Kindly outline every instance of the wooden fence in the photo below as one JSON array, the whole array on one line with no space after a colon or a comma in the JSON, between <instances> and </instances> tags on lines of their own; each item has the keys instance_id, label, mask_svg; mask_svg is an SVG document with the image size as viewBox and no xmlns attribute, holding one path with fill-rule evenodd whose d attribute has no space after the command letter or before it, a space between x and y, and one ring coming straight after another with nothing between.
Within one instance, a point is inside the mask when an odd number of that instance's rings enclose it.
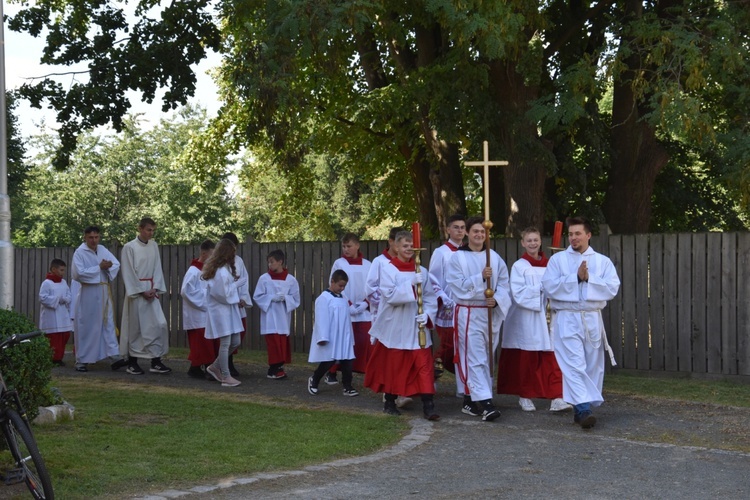
<instances>
[{"instance_id":1,"label":"wooden fence","mask_svg":"<svg viewBox=\"0 0 750 500\"><path fill-rule=\"evenodd\" d=\"M731 233L608 235L604 225L591 242L594 249L611 257L622 281L620 292L604 311L604 320L619 367L629 370L737 376L750 376L750 233ZM286 252L289 271L300 281L301 305L293 314L291 342L294 353L308 352L313 320L314 300L326 288L332 262L341 255L339 242L307 242L267 243L245 242L237 249L247 266L252 287L266 270L266 254L277 248ZM39 313L38 289L53 258L61 258L70 265L75 248L20 249L15 250L15 308L35 320ZM183 276L192 258L198 254L198 246L161 246L162 264L169 292L160 299L170 328L170 345L187 346L186 337L182 329L180 287ZM520 257L522 249L516 239L497 239L492 242L494 248L510 265ZM259 335L259 314L255 308L250 310L245 348L265 349ZM378 241L362 241L362 253L371 260L382 251L385 243ZM124 293L122 280L117 279L113 291L118 325ZM427 266L431 253L441 242L424 242L423 264ZM109 247L119 259L121 247Z\"/></svg>"}]
</instances>

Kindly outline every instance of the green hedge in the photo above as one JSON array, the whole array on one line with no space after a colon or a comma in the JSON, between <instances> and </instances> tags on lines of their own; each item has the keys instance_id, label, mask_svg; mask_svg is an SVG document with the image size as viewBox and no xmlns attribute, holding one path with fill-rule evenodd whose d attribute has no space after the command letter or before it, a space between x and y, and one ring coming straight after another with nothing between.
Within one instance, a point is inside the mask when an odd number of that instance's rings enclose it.
<instances>
[{"instance_id":1,"label":"green hedge","mask_svg":"<svg viewBox=\"0 0 750 500\"><path fill-rule=\"evenodd\" d=\"M43 335L21 344L4 350L0 354L0 370L7 386L18 391L22 402L30 419L37 417L39 406L48 406L57 402L51 388L52 355L48 340ZM28 333L36 329L35 323L25 316L15 311L7 309L0 309L0 341L13 334Z\"/></svg>"}]
</instances>

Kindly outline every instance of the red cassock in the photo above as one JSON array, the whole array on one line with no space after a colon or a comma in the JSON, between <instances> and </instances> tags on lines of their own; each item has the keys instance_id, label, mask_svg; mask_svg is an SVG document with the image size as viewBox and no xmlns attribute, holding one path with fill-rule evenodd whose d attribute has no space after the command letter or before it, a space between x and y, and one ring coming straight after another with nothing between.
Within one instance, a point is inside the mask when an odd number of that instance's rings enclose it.
<instances>
[{"instance_id":1,"label":"red cassock","mask_svg":"<svg viewBox=\"0 0 750 500\"><path fill-rule=\"evenodd\" d=\"M390 349L378 342L371 348L370 357L366 371L364 385L374 391L405 396L411 396L419 394L434 394L434 359L430 348L412 350Z\"/></svg>"}]
</instances>

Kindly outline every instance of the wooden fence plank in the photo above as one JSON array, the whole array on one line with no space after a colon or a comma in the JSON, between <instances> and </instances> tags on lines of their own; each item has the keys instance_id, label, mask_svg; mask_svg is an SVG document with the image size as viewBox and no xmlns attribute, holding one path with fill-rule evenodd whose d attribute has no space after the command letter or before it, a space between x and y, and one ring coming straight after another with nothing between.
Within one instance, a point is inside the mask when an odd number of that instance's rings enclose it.
<instances>
[{"instance_id":1,"label":"wooden fence plank","mask_svg":"<svg viewBox=\"0 0 750 500\"><path fill-rule=\"evenodd\" d=\"M738 288L737 277L739 272L738 241L736 233L726 233L722 235L721 260L721 319L720 336L722 359L722 373L734 375L738 373L738 353L737 344L738 324L737 320L738 304Z\"/></svg>"},{"instance_id":2,"label":"wooden fence plank","mask_svg":"<svg viewBox=\"0 0 750 500\"><path fill-rule=\"evenodd\" d=\"M639 234L635 236L635 266L633 274L635 278L635 305L636 339L635 345L636 349L636 365L639 370L650 370L650 365L651 347L649 339L650 334L649 329L649 263L648 259L649 243L649 237L645 234Z\"/></svg>"},{"instance_id":3,"label":"wooden fence plank","mask_svg":"<svg viewBox=\"0 0 750 500\"><path fill-rule=\"evenodd\" d=\"M664 338L665 354L665 370L670 371L677 371L679 366L678 345L678 317L679 313L678 306L678 259L677 255L678 247L678 234L665 234L663 247L664 251L664 273L663 282L664 320L665 334Z\"/></svg>"},{"instance_id":4,"label":"wooden fence plank","mask_svg":"<svg viewBox=\"0 0 750 500\"><path fill-rule=\"evenodd\" d=\"M622 368L634 369L638 368L636 350L636 343L638 339L636 328L636 319L637 315L636 304L636 275L639 269L636 269L635 250L635 235L622 235L622 269L620 295L622 299L623 319L623 359Z\"/></svg>"},{"instance_id":5,"label":"wooden fence plank","mask_svg":"<svg viewBox=\"0 0 750 500\"><path fill-rule=\"evenodd\" d=\"M692 263L692 234L679 234L678 239L678 271L677 275L678 295L678 339L678 371L683 372L690 372L692 368L692 315L691 311L692 271L691 267Z\"/></svg>"},{"instance_id":6,"label":"wooden fence plank","mask_svg":"<svg viewBox=\"0 0 750 500\"><path fill-rule=\"evenodd\" d=\"M722 298L722 280L723 276L722 251L723 234L719 233L709 233L707 237L706 264L706 275L707 279L706 288L706 351L707 373L722 374L722 354L721 350L722 338L721 328Z\"/></svg>"},{"instance_id":7,"label":"wooden fence plank","mask_svg":"<svg viewBox=\"0 0 750 500\"><path fill-rule=\"evenodd\" d=\"M706 250L707 242L705 233L691 235L692 243L692 263L690 271L692 278L691 311L691 329L692 371L698 373L705 373L707 369L706 356L706 308L707 300L706 293L707 287L706 264Z\"/></svg>"},{"instance_id":8,"label":"wooden fence plank","mask_svg":"<svg viewBox=\"0 0 750 500\"><path fill-rule=\"evenodd\" d=\"M737 334L738 373L742 375L750 375L750 233L745 232L738 234L738 243L737 252L738 256L737 277L738 292L737 297L737 325L738 323Z\"/></svg>"},{"instance_id":9,"label":"wooden fence plank","mask_svg":"<svg viewBox=\"0 0 750 500\"><path fill-rule=\"evenodd\" d=\"M649 318L651 354L650 369L654 370L663 371L665 367L664 355L665 351L664 326L664 268L663 249L664 239L662 234L650 234L649 239Z\"/></svg>"},{"instance_id":10,"label":"wooden fence plank","mask_svg":"<svg viewBox=\"0 0 750 500\"><path fill-rule=\"evenodd\" d=\"M616 362L620 367L624 367L624 351L626 340L624 337L623 318L623 292L624 288L621 284L618 294L611 300L602 313L604 324L606 325L609 342L613 351ZM611 260L621 281L621 283L626 271L623 265L623 256L622 251L623 243L621 235L611 235L603 240L607 244L602 246L602 250L594 249L602 253L606 250L608 256Z\"/></svg>"}]
</instances>

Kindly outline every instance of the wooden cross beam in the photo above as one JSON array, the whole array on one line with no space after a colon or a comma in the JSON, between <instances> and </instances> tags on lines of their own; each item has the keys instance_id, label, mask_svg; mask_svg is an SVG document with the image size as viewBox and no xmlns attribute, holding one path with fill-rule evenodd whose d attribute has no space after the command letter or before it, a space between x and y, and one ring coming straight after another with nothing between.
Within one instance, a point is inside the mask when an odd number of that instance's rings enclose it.
<instances>
[{"instance_id":1,"label":"wooden cross beam","mask_svg":"<svg viewBox=\"0 0 750 500\"><path fill-rule=\"evenodd\" d=\"M489 161L488 145L488 141L483 141L483 161L466 161L463 163L467 166L482 166L483 168L484 207L484 216L485 222L490 222L489 197L489 166L509 166L509 161ZM489 237L489 229L487 229L488 235Z\"/></svg>"},{"instance_id":2,"label":"wooden cross beam","mask_svg":"<svg viewBox=\"0 0 750 500\"><path fill-rule=\"evenodd\" d=\"M510 163L507 161L489 161L488 141L483 141L483 161L467 161L463 163L468 166L483 166L484 202L484 219L483 226L486 232L485 239L486 267L491 268L490 239L490 231L493 225L490 219L489 200L489 166L506 166ZM493 342L492 309L491 306L488 310L488 359L491 378L494 372L493 360L494 356ZM486 281L486 288L484 294L487 299L494 299L494 290L491 278Z\"/></svg>"}]
</instances>

